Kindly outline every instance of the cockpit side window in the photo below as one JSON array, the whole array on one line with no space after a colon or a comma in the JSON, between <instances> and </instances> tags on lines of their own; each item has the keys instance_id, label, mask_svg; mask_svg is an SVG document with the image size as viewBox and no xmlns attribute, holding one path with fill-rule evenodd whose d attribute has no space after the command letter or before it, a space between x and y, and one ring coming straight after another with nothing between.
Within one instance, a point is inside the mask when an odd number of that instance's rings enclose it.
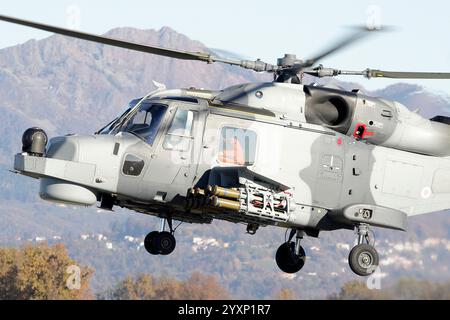
<instances>
[{"instance_id":1,"label":"cockpit side window","mask_svg":"<svg viewBox=\"0 0 450 320\"><path fill-rule=\"evenodd\" d=\"M133 117L129 122L126 127L124 131L129 132L138 136L145 140L149 145L153 145L155 139L165 114L167 110L167 106L156 104L151 105L144 105Z\"/></svg>"},{"instance_id":2,"label":"cockpit side window","mask_svg":"<svg viewBox=\"0 0 450 320\"><path fill-rule=\"evenodd\" d=\"M190 146L190 142L192 139L192 131L195 112L190 110L178 109L173 119L166 136L163 144L163 148L168 150L187 151Z\"/></svg>"}]
</instances>

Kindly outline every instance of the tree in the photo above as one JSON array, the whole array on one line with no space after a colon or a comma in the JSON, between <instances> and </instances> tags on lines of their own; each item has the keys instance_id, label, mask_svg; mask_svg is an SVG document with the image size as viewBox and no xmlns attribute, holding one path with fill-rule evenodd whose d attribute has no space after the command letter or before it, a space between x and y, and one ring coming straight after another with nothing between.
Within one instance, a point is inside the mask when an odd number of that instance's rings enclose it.
<instances>
[{"instance_id":1,"label":"tree","mask_svg":"<svg viewBox=\"0 0 450 320\"><path fill-rule=\"evenodd\" d=\"M120 300L150 300L155 299L155 288L153 276L145 274L141 274L135 279L129 276L127 277L118 284L115 287L111 292L106 294L110 296L104 297L105 298Z\"/></svg>"},{"instance_id":2,"label":"tree","mask_svg":"<svg viewBox=\"0 0 450 320\"><path fill-rule=\"evenodd\" d=\"M426 300L431 299L442 300L446 300L450 299L450 283L434 283L426 280L408 279L401 279L392 285L381 290L369 290L364 282L354 281L344 284L339 293L335 295L330 296L329 299L349 300L364 300L385 299L408 300L421 299Z\"/></svg>"},{"instance_id":3,"label":"tree","mask_svg":"<svg viewBox=\"0 0 450 320\"><path fill-rule=\"evenodd\" d=\"M198 272L196 272L191 275L189 279L182 283L182 287L184 298L182 299L205 300L215 300L228 299L229 295L226 289L221 285L220 285L215 277L211 275L203 275Z\"/></svg>"},{"instance_id":4,"label":"tree","mask_svg":"<svg viewBox=\"0 0 450 320\"><path fill-rule=\"evenodd\" d=\"M389 291L392 297L396 299L415 300L413 299L430 300L448 300L450 297L450 283L435 283L428 281L424 280L420 280L408 278L404 278L399 280Z\"/></svg>"},{"instance_id":5,"label":"tree","mask_svg":"<svg viewBox=\"0 0 450 320\"><path fill-rule=\"evenodd\" d=\"M360 281L350 281L352 282L345 283L338 294L330 296L329 299L336 300L369 300L384 299L389 298L379 290L373 290L369 289L365 283Z\"/></svg>"},{"instance_id":6,"label":"tree","mask_svg":"<svg viewBox=\"0 0 450 320\"><path fill-rule=\"evenodd\" d=\"M295 293L292 289L286 288L282 288L279 292L275 294L275 299L278 300L297 300L297 297Z\"/></svg>"},{"instance_id":7,"label":"tree","mask_svg":"<svg viewBox=\"0 0 450 320\"><path fill-rule=\"evenodd\" d=\"M69 257L66 249L63 244L52 246L45 245L31 246L26 246L19 249L15 248L0 248L0 299L15 300L37 300L88 299L93 298L89 283L93 271L86 267L81 266L77 269L77 263ZM73 274L67 272L69 266L75 266L75 272L80 269L80 287L69 288L67 284L69 279Z\"/></svg>"},{"instance_id":8,"label":"tree","mask_svg":"<svg viewBox=\"0 0 450 320\"><path fill-rule=\"evenodd\" d=\"M209 275L203 275L199 273L193 273L187 280L183 281L168 277L164 277L156 278L148 274L141 274L135 278L127 277L121 281L111 290L100 298L126 300L208 300L225 299L229 298L228 292L223 286L218 283L216 277Z\"/></svg>"}]
</instances>

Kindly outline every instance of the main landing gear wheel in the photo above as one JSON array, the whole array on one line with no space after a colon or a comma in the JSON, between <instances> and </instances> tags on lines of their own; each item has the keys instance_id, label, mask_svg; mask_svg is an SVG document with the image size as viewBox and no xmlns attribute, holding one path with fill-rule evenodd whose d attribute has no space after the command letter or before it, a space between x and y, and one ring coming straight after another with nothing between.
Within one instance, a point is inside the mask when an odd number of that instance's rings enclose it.
<instances>
[{"instance_id":1,"label":"main landing gear wheel","mask_svg":"<svg viewBox=\"0 0 450 320\"><path fill-rule=\"evenodd\" d=\"M351 270L356 274L360 276L369 276L375 272L379 264L379 257L378 253L374 247L371 243L369 235L370 233L369 225L364 224L360 224L356 226L356 232L358 236L358 244L350 252L348 260Z\"/></svg>"},{"instance_id":2,"label":"main landing gear wheel","mask_svg":"<svg viewBox=\"0 0 450 320\"><path fill-rule=\"evenodd\" d=\"M306 257L304 249L300 245L299 250L299 255L295 254L295 242L289 242L291 243L286 242L281 245L278 249L276 253L276 262L278 266L283 272L291 274L296 273L302 269L305 263Z\"/></svg>"},{"instance_id":3,"label":"main landing gear wheel","mask_svg":"<svg viewBox=\"0 0 450 320\"><path fill-rule=\"evenodd\" d=\"M379 256L375 248L368 244L359 244L352 249L349 255L349 264L352 271L356 274L360 276L368 276L374 273L379 264Z\"/></svg>"}]
</instances>

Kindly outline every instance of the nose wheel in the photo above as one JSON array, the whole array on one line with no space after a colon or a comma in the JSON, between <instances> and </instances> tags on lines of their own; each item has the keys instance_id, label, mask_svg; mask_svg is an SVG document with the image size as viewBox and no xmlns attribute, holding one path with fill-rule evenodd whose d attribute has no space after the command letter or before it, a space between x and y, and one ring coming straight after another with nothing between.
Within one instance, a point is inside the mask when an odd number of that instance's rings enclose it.
<instances>
[{"instance_id":1,"label":"nose wheel","mask_svg":"<svg viewBox=\"0 0 450 320\"><path fill-rule=\"evenodd\" d=\"M278 266L283 272L291 274L299 272L303 267L305 263L306 259L306 255L304 250L300 243L303 236L303 231L299 230L292 230L291 234L288 241L282 244L278 249L276 253L275 259ZM291 241L296 232L297 236L295 242Z\"/></svg>"},{"instance_id":2,"label":"nose wheel","mask_svg":"<svg viewBox=\"0 0 450 320\"><path fill-rule=\"evenodd\" d=\"M170 227L170 232L164 231L165 227L165 218L161 222L161 231L155 231L151 232L145 237L144 242L144 246L147 252L153 255L167 255L171 254L174 250L176 246L176 240L174 236L174 231L172 227L172 223L170 219L168 219L169 229Z\"/></svg>"},{"instance_id":3,"label":"nose wheel","mask_svg":"<svg viewBox=\"0 0 450 320\"><path fill-rule=\"evenodd\" d=\"M168 255L173 252L176 246L176 240L174 236L174 235L169 232L165 231L164 231L162 232L161 232L156 236L154 241L154 245L158 253L162 255Z\"/></svg>"},{"instance_id":4,"label":"nose wheel","mask_svg":"<svg viewBox=\"0 0 450 320\"><path fill-rule=\"evenodd\" d=\"M360 276L369 276L375 272L379 264L379 255L374 246L370 244L369 233L369 227L366 225L358 225L357 228L358 240L358 244L350 252L348 260L351 270L356 274Z\"/></svg>"}]
</instances>

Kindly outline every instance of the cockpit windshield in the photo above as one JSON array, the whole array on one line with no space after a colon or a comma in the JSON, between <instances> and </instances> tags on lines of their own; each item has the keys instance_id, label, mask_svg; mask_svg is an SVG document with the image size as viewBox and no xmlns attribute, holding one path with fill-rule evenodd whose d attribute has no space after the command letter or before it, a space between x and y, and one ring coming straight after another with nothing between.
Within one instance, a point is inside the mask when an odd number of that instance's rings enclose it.
<instances>
[{"instance_id":1,"label":"cockpit windshield","mask_svg":"<svg viewBox=\"0 0 450 320\"><path fill-rule=\"evenodd\" d=\"M125 118L128 114L139 102L142 98L140 99L135 99L130 102L117 117L116 117L110 122L102 128L95 133L98 134L105 134L116 133L118 132L117 128L119 124L123 122Z\"/></svg>"},{"instance_id":2,"label":"cockpit windshield","mask_svg":"<svg viewBox=\"0 0 450 320\"><path fill-rule=\"evenodd\" d=\"M149 144L152 145L155 139L167 109L166 105L152 103L148 101L142 101L137 110L133 110L134 108L141 99L137 99L130 102L129 107L122 115L118 117L109 124L106 127L99 131L100 134L115 134L119 132L128 132L133 134L144 140Z\"/></svg>"},{"instance_id":3,"label":"cockpit windshield","mask_svg":"<svg viewBox=\"0 0 450 320\"><path fill-rule=\"evenodd\" d=\"M143 103L139 109L137 113L128 120L120 130L122 132L128 132L133 134L145 140L148 144L152 145L155 139L167 109L167 106L159 104Z\"/></svg>"}]
</instances>

